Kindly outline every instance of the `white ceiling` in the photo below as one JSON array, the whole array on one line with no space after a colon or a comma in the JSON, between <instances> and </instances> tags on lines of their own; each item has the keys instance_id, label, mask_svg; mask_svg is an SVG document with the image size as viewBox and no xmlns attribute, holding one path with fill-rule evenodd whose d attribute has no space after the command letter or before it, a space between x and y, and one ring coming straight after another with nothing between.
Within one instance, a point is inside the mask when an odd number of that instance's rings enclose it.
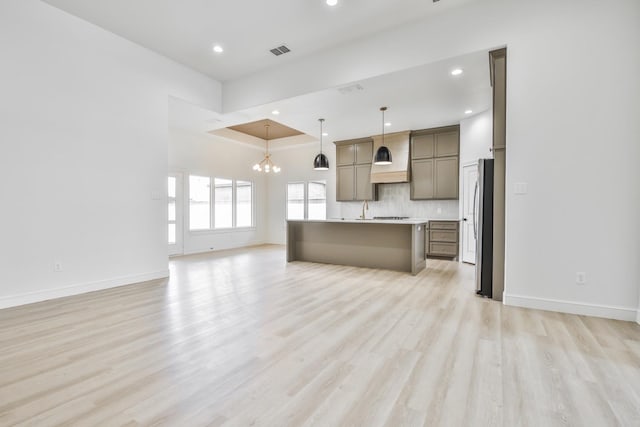
<instances>
[{"instance_id":1,"label":"white ceiling","mask_svg":"<svg viewBox=\"0 0 640 427\"><path fill-rule=\"evenodd\" d=\"M42 0L66 11L222 81L233 79L269 68L286 66L303 57L414 21L423 19L476 0L441 0L434 4L432 0L340 0L337 7L329 7L324 0L273 0L269 1L175 0ZM379 134L381 130L380 106L389 107L386 117L393 124L385 132L425 128L456 123L466 117L464 110L483 111L490 107L490 96L488 53L484 51L347 84L244 110L223 114L211 112L175 99L170 102L170 126L201 132L209 132L262 148L264 141L223 129L229 126L269 118L301 131L308 135L274 141L274 149L315 141L319 136L319 117L325 118L326 141L330 141ZM268 50L285 43L293 51L276 58ZM223 54L214 54L211 48L214 43L219 43L226 49ZM462 76L452 77L449 72L457 66L465 70ZM354 85L362 87L344 95L339 89ZM282 112L278 117L270 114L275 108Z\"/></svg>"},{"instance_id":2,"label":"white ceiling","mask_svg":"<svg viewBox=\"0 0 640 427\"><path fill-rule=\"evenodd\" d=\"M362 87L343 95L339 89L344 87L328 89L228 114L220 114L204 110L177 100L172 101L170 108L170 126L200 132L208 132L260 147L265 146L262 140L223 129L229 126L265 118L270 118L313 136L275 140L272 146L274 150L317 140L320 132L318 118L325 118L324 129L329 135L324 138L326 142L380 134L382 130L380 107L387 106L386 120L393 125L385 128L385 133L406 130L414 130L458 123L467 116L464 110L471 109L475 114L489 109L491 105L491 93L487 50L474 53L353 83L345 87L357 86ZM450 73L456 67L464 70L463 75L454 77ZM275 109L281 112L277 117L270 113Z\"/></svg>"},{"instance_id":3,"label":"white ceiling","mask_svg":"<svg viewBox=\"0 0 640 427\"><path fill-rule=\"evenodd\" d=\"M324 0L273 0L269 1L187 0L107 0L42 0L50 4L219 80L224 81L255 73L267 68L283 65L319 51L325 50L408 22L417 20L475 0L441 0L435 4L430 0L340 0L336 7L327 6ZM291 49L290 53L276 57L269 50L284 43ZM224 54L213 54L212 47L217 42L225 48Z\"/></svg>"}]
</instances>

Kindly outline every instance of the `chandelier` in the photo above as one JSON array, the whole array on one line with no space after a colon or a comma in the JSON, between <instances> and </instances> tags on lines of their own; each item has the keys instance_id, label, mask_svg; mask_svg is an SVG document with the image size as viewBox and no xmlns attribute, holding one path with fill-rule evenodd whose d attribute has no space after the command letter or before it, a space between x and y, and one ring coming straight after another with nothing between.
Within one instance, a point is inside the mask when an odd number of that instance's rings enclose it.
<instances>
[{"instance_id":1,"label":"chandelier","mask_svg":"<svg viewBox=\"0 0 640 427\"><path fill-rule=\"evenodd\" d=\"M275 166L270 157L269 148L269 124L265 124L266 136L265 140L266 142L266 150L264 159L258 163L253 166L253 170L258 172L262 172L269 173L272 171L275 173L279 173L282 169L276 165Z\"/></svg>"}]
</instances>

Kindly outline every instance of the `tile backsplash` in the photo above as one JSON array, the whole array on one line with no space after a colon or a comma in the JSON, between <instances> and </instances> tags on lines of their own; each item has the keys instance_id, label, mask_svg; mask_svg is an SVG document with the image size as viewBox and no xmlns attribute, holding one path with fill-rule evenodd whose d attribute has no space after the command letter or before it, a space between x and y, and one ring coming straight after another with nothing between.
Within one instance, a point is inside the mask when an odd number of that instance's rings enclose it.
<instances>
[{"instance_id":1,"label":"tile backsplash","mask_svg":"<svg viewBox=\"0 0 640 427\"><path fill-rule=\"evenodd\" d=\"M413 218L440 219L455 219L459 218L459 200L415 201L410 200L410 183L399 183L397 184L378 184L378 201L373 201L369 202L369 209L366 213L367 218L378 216L405 216ZM339 202L341 218L356 218L360 216L362 209L362 202Z\"/></svg>"}]
</instances>

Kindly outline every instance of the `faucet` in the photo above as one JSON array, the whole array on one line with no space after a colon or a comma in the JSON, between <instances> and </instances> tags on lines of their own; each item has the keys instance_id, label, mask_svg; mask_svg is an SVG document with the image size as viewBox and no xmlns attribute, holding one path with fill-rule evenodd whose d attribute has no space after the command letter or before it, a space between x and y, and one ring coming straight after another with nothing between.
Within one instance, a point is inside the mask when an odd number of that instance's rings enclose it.
<instances>
[{"instance_id":1,"label":"faucet","mask_svg":"<svg viewBox=\"0 0 640 427\"><path fill-rule=\"evenodd\" d=\"M367 210L369 209L368 202L366 199L363 202L362 209L362 213L360 217L361 220L367 219L365 217L365 209Z\"/></svg>"}]
</instances>

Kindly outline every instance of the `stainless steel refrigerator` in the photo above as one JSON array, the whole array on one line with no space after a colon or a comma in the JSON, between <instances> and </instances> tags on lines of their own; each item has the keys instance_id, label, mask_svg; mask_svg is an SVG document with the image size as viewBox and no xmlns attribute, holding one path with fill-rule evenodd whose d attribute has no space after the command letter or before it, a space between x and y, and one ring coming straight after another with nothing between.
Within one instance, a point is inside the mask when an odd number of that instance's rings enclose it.
<instances>
[{"instance_id":1,"label":"stainless steel refrigerator","mask_svg":"<svg viewBox=\"0 0 640 427\"><path fill-rule=\"evenodd\" d=\"M478 166L478 178L474 194L474 232L476 239L476 294L491 298L492 294L493 241L493 193L494 159L479 159Z\"/></svg>"}]
</instances>

